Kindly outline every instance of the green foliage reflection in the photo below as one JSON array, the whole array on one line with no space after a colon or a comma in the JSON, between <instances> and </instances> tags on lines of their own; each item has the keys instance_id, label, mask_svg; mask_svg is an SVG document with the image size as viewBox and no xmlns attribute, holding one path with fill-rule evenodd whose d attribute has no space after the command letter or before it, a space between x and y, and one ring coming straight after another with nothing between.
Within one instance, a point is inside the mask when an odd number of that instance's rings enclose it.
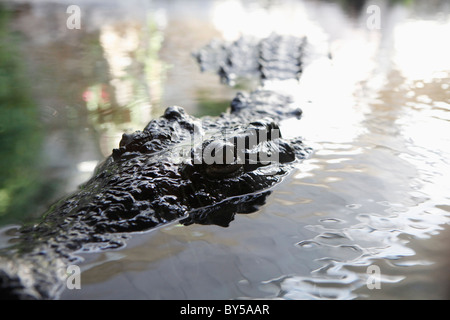
<instances>
[{"instance_id":1,"label":"green foliage reflection","mask_svg":"<svg viewBox=\"0 0 450 320\"><path fill-rule=\"evenodd\" d=\"M39 125L36 105L31 97L26 77L17 48L18 36L10 31L8 25L10 12L0 5L0 154L0 225L20 222L34 210L33 206L37 199L43 200L49 192L42 182L39 168L39 164L42 141L42 131Z\"/></svg>"}]
</instances>

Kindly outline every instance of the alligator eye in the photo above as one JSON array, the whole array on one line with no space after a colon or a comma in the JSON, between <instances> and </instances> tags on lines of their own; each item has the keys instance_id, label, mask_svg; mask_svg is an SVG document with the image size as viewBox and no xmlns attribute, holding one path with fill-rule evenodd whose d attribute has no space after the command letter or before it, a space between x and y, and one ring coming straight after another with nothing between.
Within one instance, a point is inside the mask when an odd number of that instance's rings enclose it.
<instances>
[{"instance_id":1,"label":"alligator eye","mask_svg":"<svg viewBox=\"0 0 450 320\"><path fill-rule=\"evenodd\" d=\"M243 172L243 166L244 165L235 163L236 164L215 164L207 165L205 169L206 174L211 177L214 178L226 178L233 177L237 175L242 172Z\"/></svg>"},{"instance_id":2,"label":"alligator eye","mask_svg":"<svg viewBox=\"0 0 450 320\"><path fill-rule=\"evenodd\" d=\"M203 151L202 160L204 171L206 175L212 178L226 178L233 177L243 172L243 164L240 164L236 155L236 146L232 141L220 140L215 140L211 141L208 141L203 144L202 151Z\"/></svg>"}]
</instances>

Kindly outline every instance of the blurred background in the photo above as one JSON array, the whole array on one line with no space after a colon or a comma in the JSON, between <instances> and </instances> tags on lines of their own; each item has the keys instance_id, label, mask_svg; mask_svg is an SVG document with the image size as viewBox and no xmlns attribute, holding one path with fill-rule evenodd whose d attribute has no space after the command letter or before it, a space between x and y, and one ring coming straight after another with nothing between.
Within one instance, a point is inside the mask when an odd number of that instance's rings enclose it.
<instances>
[{"instance_id":1,"label":"blurred background","mask_svg":"<svg viewBox=\"0 0 450 320\"><path fill-rule=\"evenodd\" d=\"M254 89L251 84L243 82L232 87L223 85L215 74L201 73L192 54L215 38L230 42L245 34L261 38L276 33L305 36L318 54L309 60L299 85L293 90L304 113L300 126L285 124L286 134L299 132L316 151L312 159L303 163L284 185L277 187L260 214L239 217L241 224L226 234L215 226L192 226L183 230L183 239L167 240L166 235L175 235L171 228L153 233L146 241L174 245L161 256L150 256L142 262L144 243L132 245L120 256L98 255L93 265L85 264L88 291L68 293L68 298L124 297L107 289L119 285L134 298L224 298L251 297L314 298L447 298L448 245L450 149L450 1L381 0L377 1L264 0L254 1L223 0L163 1L138 0L120 1L83 0L35 1L1 0L0 5L0 224L2 228L0 248L6 244L16 225L36 219L57 199L71 192L90 177L96 165L111 153L124 133L143 129L150 120L161 115L166 107L179 104L194 116L217 115L226 110L237 91ZM392 285L392 290L364 290L365 268L376 259L381 267L383 283ZM211 273L216 263L208 264L210 254L232 256L229 272L219 279ZM162 272L168 264L176 269L177 278L156 284L142 280L159 278L148 272ZM69 5L80 7L80 29L68 29ZM179 270L190 267L198 274L210 275L201 281L194 281ZM372 5L380 9L379 25L368 24L374 13L366 10ZM228 243L229 236L250 246L247 253L241 245ZM261 230L255 234L245 232L249 226ZM195 263L185 261L194 254ZM149 292L150 287L167 288Z\"/></svg>"}]
</instances>

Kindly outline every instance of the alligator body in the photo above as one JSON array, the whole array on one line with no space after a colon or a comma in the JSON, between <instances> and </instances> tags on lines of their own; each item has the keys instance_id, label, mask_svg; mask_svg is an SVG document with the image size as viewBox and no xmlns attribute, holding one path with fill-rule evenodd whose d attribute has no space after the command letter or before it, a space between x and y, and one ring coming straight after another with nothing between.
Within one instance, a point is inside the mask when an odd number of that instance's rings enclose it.
<instances>
[{"instance_id":1,"label":"alligator body","mask_svg":"<svg viewBox=\"0 0 450 320\"><path fill-rule=\"evenodd\" d=\"M2 298L16 298L56 299L65 286L66 266L77 261L76 252L117 248L124 245L130 233L149 230L174 221L187 225L194 223L228 226L236 213L250 213L263 204L272 187L286 175L296 162L307 157L311 150L303 145L300 139L287 140L280 136L278 124L281 120L292 117L300 118L301 110L296 107L290 97L268 90L263 87L249 94L240 93L232 100L230 110L217 117L196 118L189 115L180 107L169 107L161 118L152 120L143 130L130 134L124 134L118 148L97 168L92 178L80 187L78 191L55 204L35 226L22 228L20 236L10 248L3 250L0 260L0 294ZM298 77L301 65L300 60L302 39L286 39L286 46L275 46L274 39L249 46L244 41L233 43L234 49L223 45L216 53L209 46L198 60L207 59L215 62L219 72L227 79L232 79L238 70L237 61L248 59L254 63L245 72L261 72L265 79L277 76L283 78ZM259 67L255 62L258 51L264 53ZM276 54L280 48L284 52Z\"/></svg>"},{"instance_id":2,"label":"alligator body","mask_svg":"<svg viewBox=\"0 0 450 320\"><path fill-rule=\"evenodd\" d=\"M303 62L304 50L306 43L306 38L302 38L291 36L284 36L273 34L267 38L261 40L249 37L242 37L231 43L224 43L221 41L213 41L194 54L200 66L202 71L212 71L217 73L223 82L229 85L233 85L238 78L257 78L262 81L262 86L265 87L265 82L269 80L284 80L299 79L301 75Z\"/></svg>"}]
</instances>

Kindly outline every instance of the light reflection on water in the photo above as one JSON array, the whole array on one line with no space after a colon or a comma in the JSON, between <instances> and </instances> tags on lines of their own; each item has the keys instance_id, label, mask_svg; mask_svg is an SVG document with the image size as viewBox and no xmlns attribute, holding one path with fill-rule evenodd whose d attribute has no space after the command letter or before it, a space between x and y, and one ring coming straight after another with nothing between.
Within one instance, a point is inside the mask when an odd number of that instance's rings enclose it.
<instances>
[{"instance_id":1,"label":"light reflection on water","mask_svg":"<svg viewBox=\"0 0 450 320\"><path fill-rule=\"evenodd\" d=\"M184 5L178 2L171 7L156 2L161 22L156 46L158 54L148 51L140 72L134 73L125 68L138 61L131 58L136 50L141 35L131 23L122 28L103 27L99 37L110 72L108 80L87 87L93 90L103 83L116 95L115 102L121 114L131 105L144 112L153 106L161 108L172 102L187 107L191 113L199 106L199 92L216 102L232 98L235 90L221 86L213 75L199 74L192 61L183 65L177 60L216 36L232 40L245 29L254 35L265 36L277 26L277 31L309 36L313 48L300 83L268 85L293 93L305 113L302 121L285 121L282 126L284 136L301 134L315 150L314 156L301 164L282 184L275 187L265 206L255 213L237 216L228 228L194 225L183 227L175 223L148 233L135 235L125 250L88 255L82 268L83 290L64 292L62 298L232 299L237 298L332 299L383 298L448 298L447 253L449 213L450 133L449 46L444 40L450 29L450 15L439 13L426 21L411 7L396 5L388 9L383 1L383 28L370 31L365 28L364 12L355 20L350 19L342 8L333 3L313 1L277 3L268 6L263 2L218 1L205 9L199 23L191 10L183 17L177 13ZM100 92L89 116L94 128L118 136L134 120L118 121L96 117L114 109ZM381 289L370 290L367 286L368 266L379 266ZM194 33L188 36L197 40L187 44L179 37L185 27ZM131 99L145 84L150 84L144 99ZM126 38L132 40L114 49L113 43ZM138 116L137 129L149 118ZM91 158L80 166L88 171ZM107 142L104 153L114 145ZM329 49L333 55L331 61L327 55ZM148 78L136 83L138 77Z\"/></svg>"}]
</instances>

